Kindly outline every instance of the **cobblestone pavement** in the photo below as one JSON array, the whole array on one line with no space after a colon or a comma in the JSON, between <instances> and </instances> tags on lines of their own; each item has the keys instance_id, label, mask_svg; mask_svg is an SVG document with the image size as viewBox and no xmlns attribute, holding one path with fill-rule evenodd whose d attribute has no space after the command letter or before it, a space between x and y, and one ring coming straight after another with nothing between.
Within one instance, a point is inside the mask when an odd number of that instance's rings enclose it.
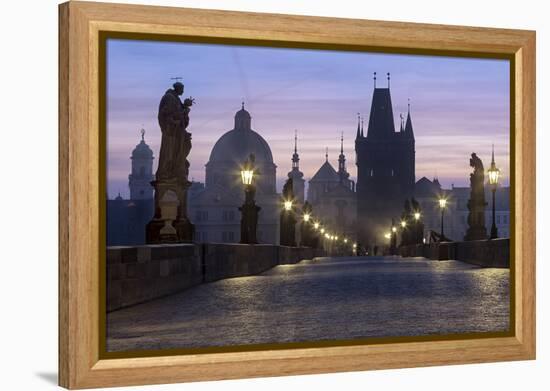
<instances>
[{"instance_id":1,"label":"cobblestone pavement","mask_svg":"<svg viewBox=\"0 0 550 391\"><path fill-rule=\"evenodd\" d=\"M322 258L293 265L282 265L256 276L233 278L197 286L181 293L110 313L107 318L108 351L202 347L346 339L388 336L413 336L439 334L506 331L509 327L509 269L480 268L457 261L434 261L418 258L371 257L367 258Z\"/></svg>"}]
</instances>

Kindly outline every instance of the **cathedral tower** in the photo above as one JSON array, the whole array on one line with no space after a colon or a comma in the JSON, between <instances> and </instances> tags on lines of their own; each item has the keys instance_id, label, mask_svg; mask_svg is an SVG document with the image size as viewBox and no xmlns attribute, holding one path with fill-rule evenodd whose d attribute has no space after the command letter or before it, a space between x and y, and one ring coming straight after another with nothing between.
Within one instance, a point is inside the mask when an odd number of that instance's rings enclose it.
<instances>
[{"instance_id":1,"label":"cathedral tower","mask_svg":"<svg viewBox=\"0 0 550 391\"><path fill-rule=\"evenodd\" d=\"M388 231L390 219L399 217L401 213L405 199L410 198L414 192L415 174L415 143L410 110L410 104L405 125L401 125L399 133L395 131L393 112L390 90L390 73L387 74L388 82L387 88L376 88L376 72L374 78L375 82L368 125L367 135L365 136L362 127L358 128L355 143L357 169L358 169L357 189L358 240L364 245L371 245L384 243L384 234Z\"/></svg>"},{"instance_id":2,"label":"cathedral tower","mask_svg":"<svg viewBox=\"0 0 550 391\"><path fill-rule=\"evenodd\" d=\"M129 176L130 200L136 200L153 199L153 188L150 182L154 180L154 176L152 172L153 166L153 152L144 140L145 130L142 128L141 133L142 139L132 152L131 160L132 170Z\"/></svg>"}]
</instances>

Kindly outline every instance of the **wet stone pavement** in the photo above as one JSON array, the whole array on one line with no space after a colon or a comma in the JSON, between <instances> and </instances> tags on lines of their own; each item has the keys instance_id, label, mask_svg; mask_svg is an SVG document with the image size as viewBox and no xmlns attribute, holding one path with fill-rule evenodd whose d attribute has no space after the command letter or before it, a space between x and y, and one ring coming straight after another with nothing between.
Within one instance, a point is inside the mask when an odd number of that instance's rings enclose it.
<instances>
[{"instance_id":1,"label":"wet stone pavement","mask_svg":"<svg viewBox=\"0 0 550 391\"><path fill-rule=\"evenodd\" d=\"M368 258L330 258L326 257L293 265L282 265L256 276L233 278L197 286L181 293L110 313L107 318L107 351L201 347L349 339L371 337L384 337L434 335L461 333L507 331L509 327L509 269L482 268L456 261L435 261L419 258L372 257Z\"/></svg>"}]
</instances>

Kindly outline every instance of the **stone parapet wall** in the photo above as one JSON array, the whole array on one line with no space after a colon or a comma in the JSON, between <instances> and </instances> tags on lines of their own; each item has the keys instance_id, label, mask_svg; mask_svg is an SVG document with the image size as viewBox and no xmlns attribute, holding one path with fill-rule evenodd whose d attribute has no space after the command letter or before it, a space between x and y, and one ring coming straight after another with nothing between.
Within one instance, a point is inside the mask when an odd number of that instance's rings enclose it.
<instances>
[{"instance_id":1,"label":"stone parapet wall","mask_svg":"<svg viewBox=\"0 0 550 391\"><path fill-rule=\"evenodd\" d=\"M404 246L399 248L400 255L407 257L423 257L436 260L457 260L484 267L489 267L510 268L510 240L506 238L502 239L483 240L456 242L446 242Z\"/></svg>"},{"instance_id":2,"label":"stone parapet wall","mask_svg":"<svg viewBox=\"0 0 550 391\"><path fill-rule=\"evenodd\" d=\"M107 247L107 311L111 311L178 292L205 282L209 282L227 278L259 274L279 264L295 264L302 260L324 255L324 251L320 249L271 245L221 244L175 244Z\"/></svg>"},{"instance_id":3,"label":"stone parapet wall","mask_svg":"<svg viewBox=\"0 0 550 391\"><path fill-rule=\"evenodd\" d=\"M174 293L202 282L202 269L200 248L192 244L179 244L177 245L156 245L108 247L107 252L107 312L124 307Z\"/></svg>"}]
</instances>

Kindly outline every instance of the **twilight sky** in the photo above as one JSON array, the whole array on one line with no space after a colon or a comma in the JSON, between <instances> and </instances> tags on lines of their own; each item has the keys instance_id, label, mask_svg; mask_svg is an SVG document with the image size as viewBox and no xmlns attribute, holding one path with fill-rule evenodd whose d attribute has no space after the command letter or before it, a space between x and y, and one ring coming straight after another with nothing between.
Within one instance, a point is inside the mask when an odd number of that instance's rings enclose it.
<instances>
[{"instance_id":1,"label":"twilight sky","mask_svg":"<svg viewBox=\"0 0 550 391\"><path fill-rule=\"evenodd\" d=\"M399 127L399 113L407 112L407 97L411 102L411 113L416 142L416 178L437 176L444 187L469 185L469 155L475 151L488 168L491 156L491 144L495 144L495 160L506 186L509 182L509 64L507 60L477 59L350 52L121 40L108 40L107 47L107 185L110 199L120 192L125 199L129 196L128 179L131 152L140 139L140 130L143 126L147 131L145 138L155 154L155 172L161 135L157 119L159 100L174 81L169 79L180 75L185 86L184 97L193 96L197 102L191 109L189 130L192 134L194 144L190 154L190 179L204 181L204 168L214 144L222 134L233 128L233 119L243 100L252 117L252 128L262 135L271 147L277 169L279 192L291 164L294 130L298 130L298 145L301 170L308 180L325 161L325 147L329 147L329 161L337 169L340 133L344 131L344 147L348 170L355 180L356 174L354 145L358 111L364 116L366 134L373 87L373 72L378 72L377 86L387 86L386 72L391 72L391 91L396 131Z\"/></svg>"}]
</instances>

